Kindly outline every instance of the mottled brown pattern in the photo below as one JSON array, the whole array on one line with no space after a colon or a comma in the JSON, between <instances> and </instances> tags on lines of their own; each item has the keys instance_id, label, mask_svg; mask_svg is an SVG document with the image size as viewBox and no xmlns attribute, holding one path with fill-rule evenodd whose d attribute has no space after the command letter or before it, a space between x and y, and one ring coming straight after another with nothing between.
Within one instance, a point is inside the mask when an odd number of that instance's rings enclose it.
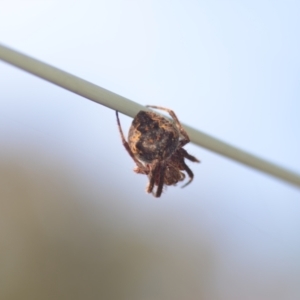
<instances>
[{"instance_id":1,"label":"mottled brown pattern","mask_svg":"<svg viewBox=\"0 0 300 300\"><path fill-rule=\"evenodd\" d=\"M159 116L153 112L140 111L136 116L133 121L129 131L128 142L131 149L138 159L147 163L151 163L155 159L163 160L169 158L177 148L179 140L179 132L172 122Z\"/></svg>"},{"instance_id":2,"label":"mottled brown pattern","mask_svg":"<svg viewBox=\"0 0 300 300\"><path fill-rule=\"evenodd\" d=\"M163 189L163 185L176 185L179 181L183 181L185 177L184 171L189 175L189 180L183 187L190 183L194 177L193 173L185 163L184 159L186 158L194 162L199 162L199 160L192 156L182 147L190 141L186 132L183 128L174 112L166 108L155 106L147 106L149 107L163 110L168 112L172 118L172 121L153 112L145 111L140 111L134 119L130 128L128 136L128 143L125 139L120 123L117 110L116 113L117 121L123 144L125 148L137 165L134 170L136 173L148 175L149 183L146 190L148 193L152 193L155 197L160 197ZM155 185L157 187L155 192L154 190Z\"/></svg>"}]
</instances>

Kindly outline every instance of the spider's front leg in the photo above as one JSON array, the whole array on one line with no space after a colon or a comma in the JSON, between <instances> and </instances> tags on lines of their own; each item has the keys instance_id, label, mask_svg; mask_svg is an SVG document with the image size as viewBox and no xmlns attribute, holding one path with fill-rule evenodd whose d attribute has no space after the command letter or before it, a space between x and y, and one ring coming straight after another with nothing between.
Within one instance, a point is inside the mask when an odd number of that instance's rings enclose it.
<instances>
[{"instance_id":1,"label":"spider's front leg","mask_svg":"<svg viewBox=\"0 0 300 300\"><path fill-rule=\"evenodd\" d=\"M182 188L183 188L190 184L192 181L194 177L194 175L190 168L183 162L183 165L184 169L187 173L189 177L189 181L182 186Z\"/></svg>"}]
</instances>

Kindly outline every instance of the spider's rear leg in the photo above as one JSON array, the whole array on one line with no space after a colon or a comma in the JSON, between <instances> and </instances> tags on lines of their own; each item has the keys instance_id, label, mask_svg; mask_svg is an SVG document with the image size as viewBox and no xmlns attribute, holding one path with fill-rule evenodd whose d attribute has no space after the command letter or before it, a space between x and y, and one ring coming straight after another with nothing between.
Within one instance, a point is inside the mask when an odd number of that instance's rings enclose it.
<instances>
[{"instance_id":1,"label":"spider's rear leg","mask_svg":"<svg viewBox=\"0 0 300 300\"><path fill-rule=\"evenodd\" d=\"M181 188L183 188L190 184L192 181L194 177L194 175L190 168L183 162L183 165L184 169L187 173L189 177L189 181L182 186Z\"/></svg>"},{"instance_id":2,"label":"spider's rear leg","mask_svg":"<svg viewBox=\"0 0 300 300\"><path fill-rule=\"evenodd\" d=\"M186 158L193 162L199 162L200 164L200 161L195 157L189 154L185 149L182 148L179 150L181 155Z\"/></svg>"},{"instance_id":3,"label":"spider's rear leg","mask_svg":"<svg viewBox=\"0 0 300 300\"><path fill-rule=\"evenodd\" d=\"M181 164L181 168L186 171L189 177L190 178L188 182L181 187L183 188L187 186L187 185L191 183L194 177L194 175L190 168L185 164L184 159L185 158L189 159L191 161L196 162L200 162L197 158L189 154L185 149L182 148L178 150L181 157L182 157Z\"/></svg>"}]
</instances>

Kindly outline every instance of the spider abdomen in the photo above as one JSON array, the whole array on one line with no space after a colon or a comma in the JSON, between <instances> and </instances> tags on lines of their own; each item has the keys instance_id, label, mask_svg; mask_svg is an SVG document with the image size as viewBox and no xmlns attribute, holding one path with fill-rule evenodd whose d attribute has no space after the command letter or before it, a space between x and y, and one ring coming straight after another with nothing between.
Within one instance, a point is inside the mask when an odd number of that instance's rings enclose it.
<instances>
[{"instance_id":1,"label":"spider abdomen","mask_svg":"<svg viewBox=\"0 0 300 300\"><path fill-rule=\"evenodd\" d=\"M179 142L179 131L172 121L162 117L153 112L141 111L136 115L129 130L128 143L133 153L142 161L149 163L156 159L160 161L167 159L175 152Z\"/></svg>"}]
</instances>

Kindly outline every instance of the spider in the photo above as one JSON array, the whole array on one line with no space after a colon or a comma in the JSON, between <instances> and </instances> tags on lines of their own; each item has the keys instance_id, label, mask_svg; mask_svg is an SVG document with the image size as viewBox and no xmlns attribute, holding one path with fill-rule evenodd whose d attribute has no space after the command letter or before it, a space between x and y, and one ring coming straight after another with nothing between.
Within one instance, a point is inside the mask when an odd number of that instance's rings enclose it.
<instances>
[{"instance_id":1,"label":"spider","mask_svg":"<svg viewBox=\"0 0 300 300\"><path fill-rule=\"evenodd\" d=\"M134 171L139 174L144 174L148 176L149 182L146 189L147 193L151 193L156 197L160 197L162 193L164 185L175 185L180 181L185 180L185 174L181 171L185 171L189 177L189 181L181 187L187 186L193 180L194 174L185 163L185 158L193 162L198 162L200 161L186 151L183 146L190 142L189 136L184 129L173 111L169 109L159 106L147 105L147 107L158 109L168 112L172 120L166 118L152 111L145 111L141 110L135 117L130 128L127 142L124 136L117 111L116 112L117 122L123 145L136 164Z\"/></svg>"}]
</instances>

